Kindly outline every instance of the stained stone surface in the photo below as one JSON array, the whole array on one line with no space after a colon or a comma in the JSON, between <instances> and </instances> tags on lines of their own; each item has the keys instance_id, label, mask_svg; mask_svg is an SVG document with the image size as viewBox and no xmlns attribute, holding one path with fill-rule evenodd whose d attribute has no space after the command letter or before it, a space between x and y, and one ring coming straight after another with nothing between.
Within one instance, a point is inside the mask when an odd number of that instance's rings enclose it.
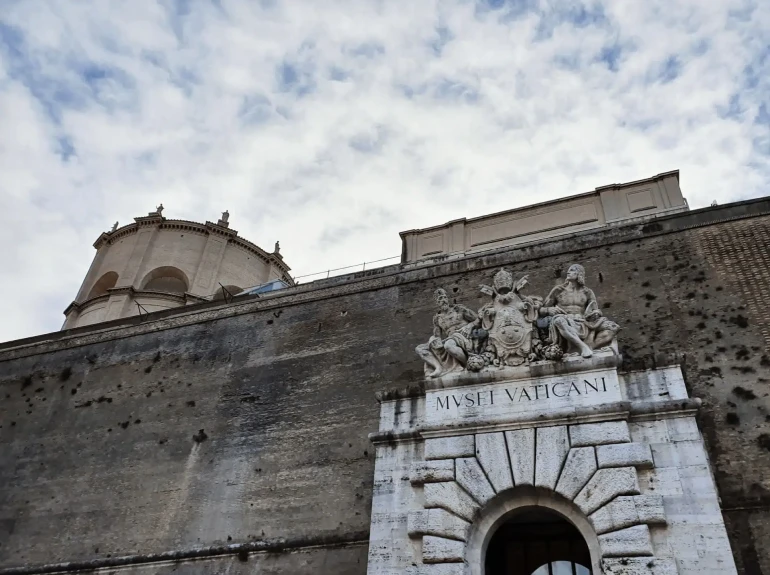
<instances>
[{"instance_id":1,"label":"stained stone surface","mask_svg":"<svg viewBox=\"0 0 770 575\"><path fill-rule=\"evenodd\" d=\"M619 496L590 515L590 519L596 531L600 534L625 528L638 524L660 524L666 522L666 518L662 495Z\"/></svg>"},{"instance_id":2,"label":"stained stone surface","mask_svg":"<svg viewBox=\"0 0 770 575\"><path fill-rule=\"evenodd\" d=\"M413 536L420 535L432 535L451 539L455 539L465 541L470 524L459 517L441 508L435 508L431 509L426 509L410 512L408 516L408 533Z\"/></svg>"},{"instance_id":3,"label":"stained stone surface","mask_svg":"<svg viewBox=\"0 0 770 575\"><path fill-rule=\"evenodd\" d=\"M475 458L462 458L456 460L456 482L466 491L482 506L494 496L495 492L479 464Z\"/></svg>"},{"instance_id":4,"label":"stained stone surface","mask_svg":"<svg viewBox=\"0 0 770 575\"><path fill-rule=\"evenodd\" d=\"M424 485L425 504L426 508L436 507L444 509L451 512L468 521L472 521L474 514L479 506L456 482L449 482L447 483L433 483Z\"/></svg>"},{"instance_id":5,"label":"stained stone surface","mask_svg":"<svg viewBox=\"0 0 770 575\"><path fill-rule=\"evenodd\" d=\"M463 555L465 546L464 542L443 538L431 536L425 536L423 539L423 561L426 563L438 563L461 562L463 559Z\"/></svg>"},{"instance_id":6,"label":"stained stone surface","mask_svg":"<svg viewBox=\"0 0 770 575\"><path fill-rule=\"evenodd\" d=\"M476 457L484 470L495 491L499 492L509 488L513 487L513 482L510 465L508 463L508 457L507 448L504 435L502 432L495 433L481 434L476 435Z\"/></svg>"},{"instance_id":7,"label":"stained stone surface","mask_svg":"<svg viewBox=\"0 0 770 575\"><path fill-rule=\"evenodd\" d=\"M566 426L538 428L536 436L536 456L535 485L540 487L555 488L566 456L569 449L569 440Z\"/></svg>"},{"instance_id":8,"label":"stained stone surface","mask_svg":"<svg viewBox=\"0 0 770 575\"><path fill-rule=\"evenodd\" d=\"M460 457L470 457L475 455L474 435L465 435L463 436L457 436L428 439L425 442L425 460L438 459L444 459Z\"/></svg>"},{"instance_id":9,"label":"stained stone surface","mask_svg":"<svg viewBox=\"0 0 770 575\"><path fill-rule=\"evenodd\" d=\"M421 484L433 482L450 481L454 479L455 475L455 464L454 459L446 459L442 460L436 460L415 462L411 464L410 471L410 481L414 484Z\"/></svg>"},{"instance_id":10,"label":"stained stone surface","mask_svg":"<svg viewBox=\"0 0 770 575\"><path fill-rule=\"evenodd\" d=\"M514 480L516 486L534 485L535 475L535 428L529 428L513 431L507 431L505 433Z\"/></svg>"},{"instance_id":11,"label":"stained stone surface","mask_svg":"<svg viewBox=\"0 0 770 575\"><path fill-rule=\"evenodd\" d=\"M599 467L601 468L633 466L639 468L651 468L653 465L653 459L652 452L649 445L645 443L623 443L625 444L601 445L596 448L596 453Z\"/></svg>"},{"instance_id":12,"label":"stained stone surface","mask_svg":"<svg viewBox=\"0 0 770 575\"><path fill-rule=\"evenodd\" d=\"M405 571L406 575L464 575L465 571L465 566L461 563L445 563L441 564L430 564L418 566L411 566Z\"/></svg>"},{"instance_id":13,"label":"stained stone surface","mask_svg":"<svg viewBox=\"0 0 770 575\"><path fill-rule=\"evenodd\" d=\"M630 436L628 428L628 424L624 421L614 421L612 422L594 423L570 426L570 443L572 447L576 447L617 443L624 443L630 441Z\"/></svg>"},{"instance_id":14,"label":"stained stone surface","mask_svg":"<svg viewBox=\"0 0 770 575\"><path fill-rule=\"evenodd\" d=\"M629 467L625 468L599 469L577 496L574 501L585 514L589 515L603 505L619 495L636 495L640 493L640 489L635 468Z\"/></svg>"},{"instance_id":15,"label":"stained stone surface","mask_svg":"<svg viewBox=\"0 0 770 575\"><path fill-rule=\"evenodd\" d=\"M616 559L608 558L601 561L606 575L680 575L675 560L669 558L631 557L630 558ZM717 573L707 575L718 575Z\"/></svg>"},{"instance_id":16,"label":"stained stone surface","mask_svg":"<svg viewBox=\"0 0 770 575\"><path fill-rule=\"evenodd\" d=\"M604 557L616 557L649 556L653 555L653 551L648 525L637 525L620 530L600 535L599 536L599 541L602 553Z\"/></svg>"},{"instance_id":17,"label":"stained stone surface","mask_svg":"<svg viewBox=\"0 0 770 575\"><path fill-rule=\"evenodd\" d=\"M583 447L581 448L574 448L570 450L565 463L556 487L556 491L567 498L572 500L586 484L596 471L597 467L595 451L593 447Z\"/></svg>"}]
</instances>

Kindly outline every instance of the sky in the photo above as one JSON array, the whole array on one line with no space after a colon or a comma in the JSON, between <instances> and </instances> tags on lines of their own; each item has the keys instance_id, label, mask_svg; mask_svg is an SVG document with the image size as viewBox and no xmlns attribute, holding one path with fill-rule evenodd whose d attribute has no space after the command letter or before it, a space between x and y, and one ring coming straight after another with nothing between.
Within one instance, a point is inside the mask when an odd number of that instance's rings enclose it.
<instances>
[{"instance_id":1,"label":"sky","mask_svg":"<svg viewBox=\"0 0 770 575\"><path fill-rule=\"evenodd\" d=\"M0 342L58 330L94 255L93 242L117 220L123 226L163 203L165 217L212 222L229 209L231 228L269 251L279 239L282 254L296 276L401 254L398 232L499 211L679 169L683 193L693 208L768 195L770 175L770 3L766 0L355 0L130 0L0 0L0 270Z\"/></svg>"}]
</instances>

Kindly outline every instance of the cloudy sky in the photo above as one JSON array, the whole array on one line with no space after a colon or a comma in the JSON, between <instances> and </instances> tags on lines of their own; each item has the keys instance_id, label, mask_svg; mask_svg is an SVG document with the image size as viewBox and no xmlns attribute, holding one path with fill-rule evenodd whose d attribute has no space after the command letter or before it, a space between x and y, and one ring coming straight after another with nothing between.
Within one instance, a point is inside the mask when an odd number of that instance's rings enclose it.
<instances>
[{"instance_id":1,"label":"cloudy sky","mask_svg":"<svg viewBox=\"0 0 770 575\"><path fill-rule=\"evenodd\" d=\"M270 250L276 239L296 275L400 254L399 231L497 211L680 168L681 186L692 208L766 195L770 179L770 4L767 0L161 0L0 0L0 270L0 341L57 330L93 257L93 241L117 220L124 224L163 202L166 217L214 221L225 208L239 234Z\"/></svg>"}]
</instances>

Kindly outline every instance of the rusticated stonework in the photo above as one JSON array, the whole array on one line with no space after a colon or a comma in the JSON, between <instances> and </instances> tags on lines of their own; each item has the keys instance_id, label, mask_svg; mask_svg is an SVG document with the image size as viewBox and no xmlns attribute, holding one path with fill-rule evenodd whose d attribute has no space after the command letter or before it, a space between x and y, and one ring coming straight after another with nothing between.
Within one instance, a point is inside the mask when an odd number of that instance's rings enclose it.
<instances>
[{"instance_id":1,"label":"rusticated stonework","mask_svg":"<svg viewBox=\"0 0 770 575\"><path fill-rule=\"evenodd\" d=\"M578 529L588 545L594 574L635 575L693 575L703 573L728 575L736 573L705 448L694 418L701 402L689 399L680 368L675 364L632 374L617 373L619 358L612 349L588 357L568 357L559 362L541 362L478 373L461 372L427 380L424 391L381 394L380 432L371 436L377 447L368 574L406 573L410 575L482 575L486 541L502 522L524 508L544 507L568 520Z\"/></svg>"}]
</instances>

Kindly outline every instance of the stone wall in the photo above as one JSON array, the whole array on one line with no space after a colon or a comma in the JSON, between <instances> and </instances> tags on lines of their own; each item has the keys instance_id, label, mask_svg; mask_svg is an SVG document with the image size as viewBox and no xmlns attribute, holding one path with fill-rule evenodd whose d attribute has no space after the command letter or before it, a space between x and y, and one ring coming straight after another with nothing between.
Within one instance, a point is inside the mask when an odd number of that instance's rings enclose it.
<instances>
[{"instance_id":1,"label":"stone wall","mask_svg":"<svg viewBox=\"0 0 770 575\"><path fill-rule=\"evenodd\" d=\"M257 568L266 572L365 574L375 454L367 436L378 429L379 411L375 391L421 385L422 363L412 350L430 335L434 288L444 287L456 301L477 309L484 301L478 289L502 265L531 276L527 293L546 294L573 261L583 263L605 313L624 327L618 336L625 370L651 366L658 352L684 353L684 372L691 396L703 399L698 422L706 438L739 573L770 575L770 499L770 341L763 295L770 280L770 200L760 200L670 216L651 223L580 234L573 237L470 258L383 269L315 283L229 305L205 304L158 314L151 319L132 318L3 345L0 354L0 573L14 573L13 567L73 562L95 565L129 564L123 572L162 573L184 562L186 573L241 572Z\"/></svg>"}]
</instances>

